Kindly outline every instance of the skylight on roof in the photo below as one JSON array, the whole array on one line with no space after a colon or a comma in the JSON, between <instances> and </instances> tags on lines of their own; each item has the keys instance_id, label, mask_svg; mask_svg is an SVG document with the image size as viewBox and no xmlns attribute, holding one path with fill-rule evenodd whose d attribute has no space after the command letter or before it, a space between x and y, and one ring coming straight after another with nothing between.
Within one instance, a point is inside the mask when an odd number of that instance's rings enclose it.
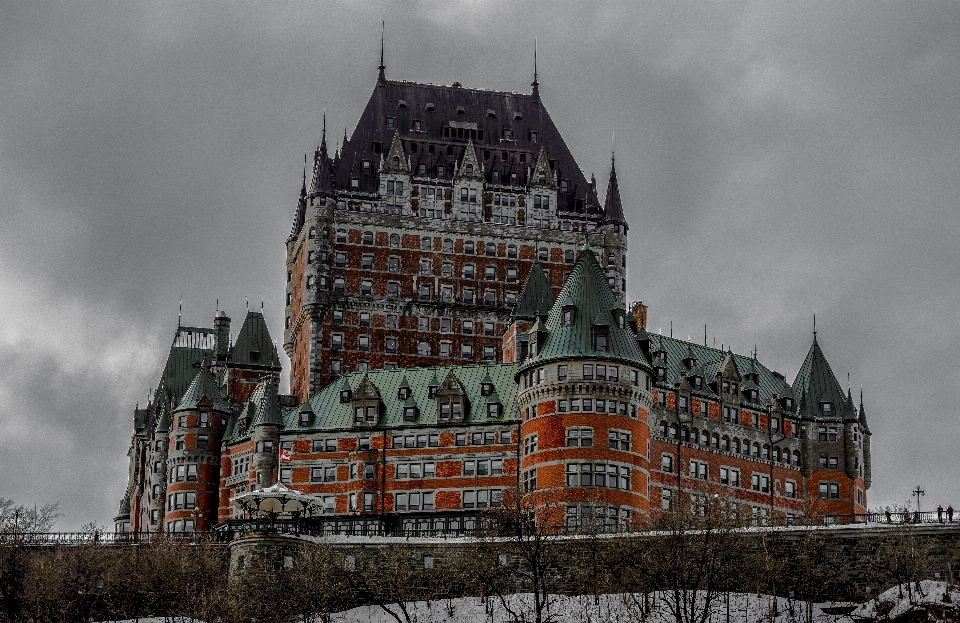
<instances>
[{"instance_id":1,"label":"skylight on roof","mask_svg":"<svg viewBox=\"0 0 960 623\"><path fill-rule=\"evenodd\" d=\"M402 99L398 101L398 109L406 109L408 108L407 103L406 101Z\"/></svg>"},{"instance_id":2,"label":"skylight on roof","mask_svg":"<svg viewBox=\"0 0 960 623\"><path fill-rule=\"evenodd\" d=\"M522 113L518 111L517 110L514 114L514 120L515 120L519 121L523 119Z\"/></svg>"},{"instance_id":3,"label":"skylight on roof","mask_svg":"<svg viewBox=\"0 0 960 623\"><path fill-rule=\"evenodd\" d=\"M489 118L497 118L496 111L492 109L487 109L486 116Z\"/></svg>"}]
</instances>

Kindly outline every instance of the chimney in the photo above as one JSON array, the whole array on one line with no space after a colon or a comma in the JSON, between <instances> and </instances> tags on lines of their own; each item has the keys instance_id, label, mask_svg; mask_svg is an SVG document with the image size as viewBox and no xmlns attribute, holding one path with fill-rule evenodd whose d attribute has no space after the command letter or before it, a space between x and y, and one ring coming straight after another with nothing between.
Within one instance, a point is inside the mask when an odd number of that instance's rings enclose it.
<instances>
[{"instance_id":1,"label":"chimney","mask_svg":"<svg viewBox=\"0 0 960 623\"><path fill-rule=\"evenodd\" d=\"M647 319L647 306L640 302L635 302L631 304L630 311L636 320L638 329L646 329Z\"/></svg>"},{"instance_id":2,"label":"chimney","mask_svg":"<svg viewBox=\"0 0 960 623\"><path fill-rule=\"evenodd\" d=\"M215 317L214 324L214 356L217 361L222 361L226 359L229 352L230 332L230 327L231 319L227 316L223 310L218 310Z\"/></svg>"}]
</instances>

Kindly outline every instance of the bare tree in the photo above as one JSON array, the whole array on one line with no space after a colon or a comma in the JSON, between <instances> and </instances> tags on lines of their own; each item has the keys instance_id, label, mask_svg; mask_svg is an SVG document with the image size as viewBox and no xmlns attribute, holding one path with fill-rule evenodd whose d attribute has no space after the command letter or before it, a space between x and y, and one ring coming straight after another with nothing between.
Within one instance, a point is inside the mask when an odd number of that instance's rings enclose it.
<instances>
[{"instance_id":1,"label":"bare tree","mask_svg":"<svg viewBox=\"0 0 960 623\"><path fill-rule=\"evenodd\" d=\"M661 596L668 611L676 623L705 623L720 610L722 593L740 585L744 568L749 568L750 554L738 529L740 525L739 506L733 501L722 497L719 489L708 484L679 500L672 512L662 514L651 520L648 532L631 535L623 540L623 567L619 572L630 578L630 587L645 594L650 590ZM651 605L645 600L634 599L631 605L639 610L639 618L648 615Z\"/></svg>"},{"instance_id":2,"label":"bare tree","mask_svg":"<svg viewBox=\"0 0 960 623\"><path fill-rule=\"evenodd\" d=\"M6 621L17 621L21 616L23 607L25 582L30 570L32 548L44 533L51 529L59 516L57 512L57 504L52 504L31 508L21 505L16 505L12 499L0 498L0 617Z\"/></svg>"}]
</instances>

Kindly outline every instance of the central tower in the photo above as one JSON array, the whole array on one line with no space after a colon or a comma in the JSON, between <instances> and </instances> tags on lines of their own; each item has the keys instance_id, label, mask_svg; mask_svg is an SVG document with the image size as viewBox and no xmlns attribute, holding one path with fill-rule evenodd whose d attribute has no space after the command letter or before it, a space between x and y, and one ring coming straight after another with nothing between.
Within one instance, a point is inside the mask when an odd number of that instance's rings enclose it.
<instances>
[{"instance_id":1,"label":"central tower","mask_svg":"<svg viewBox=\"0 0 960 623\"><path fill-rule=\"evenodd\" d=\"M558 292L586 235L604 262L604 277L621 302L625 288L626 225L614 176L607 197L615 197L616 209L601 207L594 181L583 174L539 98L538 89L522 94L386 80L383 71L352 135L330 158L325 129L309 176L305 174L293 227L287 242L287 272L285 348L291 358L291 392L303 401L345 373L362 370L499 361L502 357L500 339L533 262L538 261L552 291Z\"/></svg>"}]
</instances>

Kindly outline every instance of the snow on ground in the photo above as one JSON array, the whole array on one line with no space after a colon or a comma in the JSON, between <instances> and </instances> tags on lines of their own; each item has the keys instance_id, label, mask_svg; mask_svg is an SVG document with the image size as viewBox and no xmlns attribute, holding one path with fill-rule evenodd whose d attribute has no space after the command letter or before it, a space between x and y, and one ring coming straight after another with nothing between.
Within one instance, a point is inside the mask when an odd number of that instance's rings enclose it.
<instances>
[{"instance_id":1,"label":"snow on ground","mask_svg":"<svg viewBox=\"0 0 960 623\"><path fill-rule=\"evenodd\" d=\"M644 596L639 595L636 600L630 595L615 594L598 596L551 596L547 620L557 623L635 623L642 620L640 606ZM716 600L710 621L740 623L796 623L808 621L806 603L752 594L733 593L729 595L729 619L727 594L723 594ZM421 601L407 604L410 623L512 623L516 620L497 598L473 597L429 602ZM395 619L378 606L363 606L331 615L330 623L397 623ZM650 623L671 623L675 620L667 604L663 593L650 597L651 611L645 620ZM510 595L506 603L511 610L525 612L525 621L532 621L532 594ZM848 617L826 614L818 607L813 607L814 623L853 623ZM401 621L407 621L397 605L389 606L399 616Z\"/></svg>"},{"instance_id":2,"label":"snow on ground","mask_svg":"<svg viewBox=\"0 0 960 623\"><path fill-rule=\"evenodd\" d=\"M894 621L912 611L922 609L930 612L932 621L960 621L960 609L952 602L960 602L960 590L948 590L943 581L923 581L918 585L893 587L859 606L832 603L812 604L812 622L808 617L808 604L804 602L748 593L720 594L714 603L711 623L859 623L865 621ZM649 623L672 623L674 619L664 592L649 595L650 612L645 619L641 618L642 595L614 594L605 595L551 596L544 619L556 623L634 623L643 620ZM518 620L507 609L523 614L525 622L534 620L532 594L507 595L506 606L497 597L472 597L405 603L406 615L397 604L386 606L404 622L417 623L513 623ZM361 606L350 610L331 614L327 620L331 623L396 623L397 619L378 606ZM121 621L110 623L203 623L196 620L181 618L174 619L158 617ZM852 610L849 615L838 613Z\"/></svg>"}]
</instances>

